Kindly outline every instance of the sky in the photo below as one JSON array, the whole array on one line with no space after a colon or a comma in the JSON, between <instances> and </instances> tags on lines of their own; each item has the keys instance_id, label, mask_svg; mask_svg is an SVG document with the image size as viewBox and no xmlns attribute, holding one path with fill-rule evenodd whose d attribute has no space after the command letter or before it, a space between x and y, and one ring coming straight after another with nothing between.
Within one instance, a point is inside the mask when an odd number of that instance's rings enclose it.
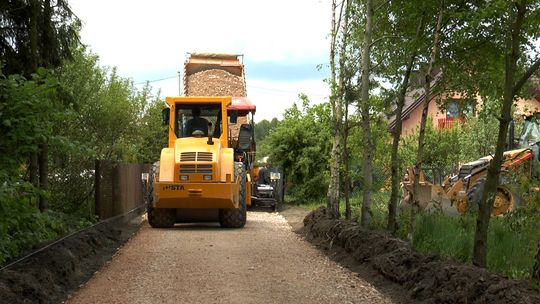
<instances>
[{"instance_id":1,"label":"sky","mask_svg":"<svg viewBox=\"0 0 540 304\"><path fill-rule=\"evenodd\" d=\"M282 118L283 111L298 100L298 93L305 93L314 104L328 99L329 87L323 80L329 76L328 63L329 42L328 37L331 13L330 0L276 0L270 1L250 0L214 0L157 0L151 1L129 0L69 0L72 10L82 21L81 41L100 57L100 64L104 66L116 66L121 77L131 78L139 87L149 80L155 92L160 91L160 97L178 95L179 90L178 71L182 70L187 52L211 52L243 54L248 96L257 106L256 120Z\"/></svg>"}]
</instances>

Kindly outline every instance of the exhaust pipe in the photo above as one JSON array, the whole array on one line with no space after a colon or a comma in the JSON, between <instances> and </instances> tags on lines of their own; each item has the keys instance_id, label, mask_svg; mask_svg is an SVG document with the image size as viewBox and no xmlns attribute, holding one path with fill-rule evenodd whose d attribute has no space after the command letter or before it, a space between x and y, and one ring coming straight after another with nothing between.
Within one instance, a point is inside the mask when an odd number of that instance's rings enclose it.
<instances>
[{"instance_id":1,"label":"exhaust pipe","mask_svg":"<svg viewBox=\"0 0 540 304\"><path fill-rule=\"evenodd\" d=\"M208 145L212 145L214 144L213 142L212 133L211 135L212 129L212 124L210 121L208 124L208 138L207 143Z\"/></svg>"}]
</instances>

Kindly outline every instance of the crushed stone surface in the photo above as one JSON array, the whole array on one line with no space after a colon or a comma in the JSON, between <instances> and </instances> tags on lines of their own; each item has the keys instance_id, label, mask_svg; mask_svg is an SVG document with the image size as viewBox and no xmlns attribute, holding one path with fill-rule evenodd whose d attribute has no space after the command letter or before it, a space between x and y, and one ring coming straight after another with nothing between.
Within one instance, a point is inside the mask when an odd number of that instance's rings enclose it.
<instances>
[{"instance_id":1,"label":"crushed stone surface","mask_svg":"<svg viewBox=\"0 0 540 304\"><path fill-rule=\"evenodd\" d=\"M246 96L246 91L244 79L241 77L220 69L210 69L190 75L186 77L186 95L191 96Z\"/></svg>"},{"instance_id":2,"label":"crushed stone surface","mask_svg":"<svg viewBox=\"0 0 540 304\"><path fill-rule=\"evenodd\" d=\"M80 303L392 303L391 299L382 294L371 285L349 270L338 265L292 231L291 227L279 213L248 212L248 220L244 229L221 229L217 223L199 224L180 224L171 229L153 229L146 225L124 246L110 262L94 275L92 279L66 302L71 304Z\"/></svg>"}]
</instances>

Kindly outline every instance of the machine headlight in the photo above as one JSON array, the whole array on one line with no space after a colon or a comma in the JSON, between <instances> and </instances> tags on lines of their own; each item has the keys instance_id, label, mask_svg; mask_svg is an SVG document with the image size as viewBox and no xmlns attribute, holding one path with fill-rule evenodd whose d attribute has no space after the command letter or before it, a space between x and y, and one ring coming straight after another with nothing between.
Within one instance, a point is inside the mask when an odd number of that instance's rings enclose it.
<instances>
[{"instance_id":1,"label":"machine headlight","mask_svg":"<svg viewBox=\"0 0 540 304\"><path fill-rule=\"evenodd\" d=\"M203 180L210 181L208 180L212 180L212 175L203 175Z\"/></svg>"},{"instance_id":2,"label":"machine headlight","mask_svg":"<svg viewBox=\"0 0 540 304\"><path fill-rule=\"evenodd\" d=\"M189 180L189 176L187 175L181 175L180 178L182 181L186 181Z\"/></svg>"}]
</instances>

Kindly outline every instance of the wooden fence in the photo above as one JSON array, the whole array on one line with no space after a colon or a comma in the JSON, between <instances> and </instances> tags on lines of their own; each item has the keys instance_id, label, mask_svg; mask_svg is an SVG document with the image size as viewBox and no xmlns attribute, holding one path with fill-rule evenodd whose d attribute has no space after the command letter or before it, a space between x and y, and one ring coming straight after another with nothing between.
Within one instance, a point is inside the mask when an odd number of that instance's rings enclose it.
<instances>
[{"instance_id":1,"label":"wooden fence","mask_svg":"<svg viewBox=\"0 0 540 304\"><path fill-rule=\"evenodd\" d=\"M118 163L110 161L96 160L95 167L95 213L101 219L106 219L129 211L139 206L144 202L141 178L141 174L149 172L151 165L145 164L132 164Z\"/></svg>"}]
</instances>

